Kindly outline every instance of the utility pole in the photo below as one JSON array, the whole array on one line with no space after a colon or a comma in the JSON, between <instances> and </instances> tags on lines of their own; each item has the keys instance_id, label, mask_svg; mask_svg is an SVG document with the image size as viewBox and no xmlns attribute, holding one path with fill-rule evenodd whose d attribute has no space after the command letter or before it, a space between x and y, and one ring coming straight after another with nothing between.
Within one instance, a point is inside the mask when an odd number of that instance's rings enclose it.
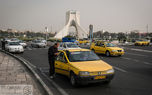
<instances>
[{"instance_id":1,"label":"utility pole","mask_svg":"<svg viewBox=\"0 0 152 95\"><path fill-rule=\"evenodd\" d=\"M90 24L89 27L90 41L90 45L91 45L93 38L93 25Z\"/></svg>"},{"instance_id":2,"label":"utility pole","mask_svg":"<svg viewBox=\"0 0 152 95\"><path fill-rule=\"evenodd\" d=\"M148 27L149 29L148 25L148 23L146 27L147 33L149 32Z\"/></svg>"},{"instance_id":3,"label":"utility pole","mask_svg":"<svg viewBox=\"0 0 152 95\"><path fill-rule=\"evenodd\" d=\"M148 27L149 29L148 25L148 23L146 27L147 33L147 38L148 36L149 30Z\"/></svg>"},{"instance_id":4,"label":"utility pole","mask_svg":"<svg viewBox=\"0 0 152 95\"><path fill-rule=\"evenodd\" d=\"M47 42L47 37L48 29L49 28L45 27L46 36L45 40L46 39Z\"/></svg>"}]
</instances>

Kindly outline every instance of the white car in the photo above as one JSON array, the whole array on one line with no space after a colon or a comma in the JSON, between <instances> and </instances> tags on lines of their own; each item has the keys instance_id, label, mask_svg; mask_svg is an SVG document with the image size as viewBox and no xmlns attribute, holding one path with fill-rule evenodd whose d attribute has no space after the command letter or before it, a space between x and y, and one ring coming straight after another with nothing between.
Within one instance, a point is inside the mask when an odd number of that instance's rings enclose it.
<instances>
[{"instance_id":1,"label":"white car","mask_svg":"<svg viewBox=\"0 0 152 95\"><path fill-rule=\"evenodd\" d=\"M24 41L20 40L19 39L19 44L23 46L25 49L27 46L27 45Z\"/></svg>"},{"instance_id":2,"label":"white car","mask_svg":"<svg viewBox=\"0 0 152 95\"><path fill-rule=\"evenodd\" d=\"M81 49L76 43L70 42L63 42L62 44L61 42L58 48L58 50L71 49L80 48Z\"/></svg>"},{"instance_id":3,"label":"white car","mask_svg":"<svg viewBox=\"0 0 152 95\"><path fill-rule=\"evenodd\" d=\"M31 46L34 47L38 48L43 47L45 48L47 45L43 42L39 40L34 40L33 42L32 40Z\"/></svg>"},{"instance_id":4,"label":"white car","mask_svg":"<svg viewBox=\"0 0 152 95\"><path fill-rule=\"evenodd\" d=\"M24 51L24 50L23 46L18 43L20 42L12 41L8 41L5 46L5 50L9 51L7 52L18 53L23 53Z\"/></svg>"},{"instance_id":5,"label":"white car","mask_svg":"<svg viewBox=\"0 0 152 95\"><path fill-rule=\"evenodd\" d=\"M45 40L41 40L41 42L45 43L47 46L47 41Z\"/></svg>"}]
</instances>

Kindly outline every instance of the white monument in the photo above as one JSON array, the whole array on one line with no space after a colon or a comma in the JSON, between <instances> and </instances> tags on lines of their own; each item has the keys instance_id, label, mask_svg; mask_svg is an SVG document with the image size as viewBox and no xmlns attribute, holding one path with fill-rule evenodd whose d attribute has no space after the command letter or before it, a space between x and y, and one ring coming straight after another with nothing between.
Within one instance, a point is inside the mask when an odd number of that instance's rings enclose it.
<instances>
[{"instance_id":1,"label":"white monument","mask_svg":"<svg viewBox=\"0 0 152 95\"><path fill-rule=\"evenodd\" d=\"M63 29L58 32L55 36L55 38L59 38L60 39L68 35L69 35L69 28L72 26L74 26L76 30L76 34L75 32L76 36L76 38L79 39L87 38L87 34L89 34L85 31L84 30L81 26L80 28L80 13L77 11L69 11L67 12L66 13L66 23Z\"/></svg>"}]
</instances>

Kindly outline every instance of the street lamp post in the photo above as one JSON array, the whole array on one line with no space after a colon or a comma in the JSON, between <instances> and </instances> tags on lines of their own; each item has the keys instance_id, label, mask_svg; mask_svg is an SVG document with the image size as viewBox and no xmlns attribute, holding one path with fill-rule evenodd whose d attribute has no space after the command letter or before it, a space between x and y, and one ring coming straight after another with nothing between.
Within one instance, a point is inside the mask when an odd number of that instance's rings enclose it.
<instances>
[{"instance_id":1,"label":"street lamp post","mask_svg":"<svg viewBox=\"0 0 152 95\"><path fill-rule=\"evenodd\" d=\"M47 37L48 29L49 28L45 27L46 36L45 40L46 39L47 42Z\"/></svg>"}]
</instances>

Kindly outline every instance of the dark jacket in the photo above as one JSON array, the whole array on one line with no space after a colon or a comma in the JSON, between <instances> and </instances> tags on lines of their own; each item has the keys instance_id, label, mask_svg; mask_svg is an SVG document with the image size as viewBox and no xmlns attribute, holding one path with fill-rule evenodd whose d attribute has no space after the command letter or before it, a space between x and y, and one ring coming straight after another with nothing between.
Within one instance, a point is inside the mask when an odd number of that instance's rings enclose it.
<instances>
[{"instance_id":1,"label":"dark jacket","mask_svg":"<svg viewBox=\"0 0 152 95\"><path fill-rule=\"evenodd\" d=\"M58 51L58 49L53 46L51 46L48 51L48 60L50 61L51 60L55 60L56 56L55 53L59 52Z\"/></svg>"}]
</instances>

